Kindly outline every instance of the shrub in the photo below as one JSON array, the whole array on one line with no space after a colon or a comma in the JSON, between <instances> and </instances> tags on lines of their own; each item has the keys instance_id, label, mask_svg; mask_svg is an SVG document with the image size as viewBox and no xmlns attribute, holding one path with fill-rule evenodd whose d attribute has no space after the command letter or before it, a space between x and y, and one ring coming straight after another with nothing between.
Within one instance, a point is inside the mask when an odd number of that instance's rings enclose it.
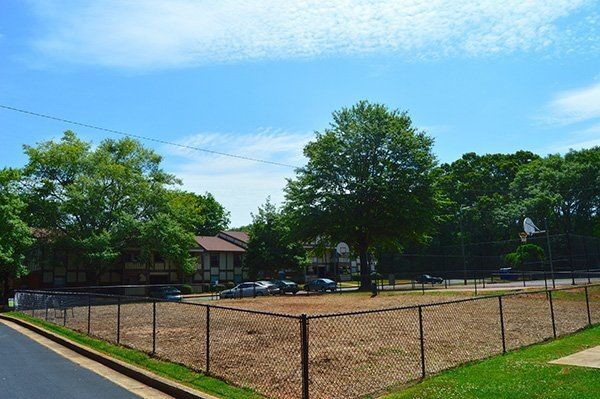
<instances>
[{"instance_id":1,"label":"shrub","mask_svg":"<svg viewBox=\"0 0 600 399\"><path fill-rule=\"evenodd\" d=\"M230 289L234 287L236 285L232 282L227 282L225 286L226 286L227 289Z\"/></svg>"},{"instance_id":2,"label":"shrub","mask_svg":"<svg viewBox=\"0 0 600 399\"><path fill-rule=\"evenodd\" d=\"M190 294L192 294L192 286L188 284L185 284L180 287L181 294L185 295Z\"/></svg>"}]
</instances>

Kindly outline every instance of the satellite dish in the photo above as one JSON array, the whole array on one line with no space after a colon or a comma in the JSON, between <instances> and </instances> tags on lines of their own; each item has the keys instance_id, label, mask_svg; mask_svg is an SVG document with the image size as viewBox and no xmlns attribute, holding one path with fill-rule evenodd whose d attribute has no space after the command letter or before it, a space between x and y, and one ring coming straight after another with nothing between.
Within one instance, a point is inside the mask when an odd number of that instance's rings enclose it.
<instances>
[{"instance_id":1,"label":"satellite dish","mask_svg":"<svg viewBox=\"0 0 600 399\"><path fill-rule=\"evenodd\" d=\"M523 222L523 228L526 233L531 236L537 232L540 232L540 230L533 222L530 218L526 217Z\"/></svg>"},{"instance_id":2,"label":"satellite dish","mask_svg":"<svg viewBox=\"0 0 600 399\"><path fill-rule=\"evenodd\" d=\"M336 245L336 252L342 256L344 256L348 254L349 252L349 246L345 242L341 242Z\"/></svg>"}]
</instances>

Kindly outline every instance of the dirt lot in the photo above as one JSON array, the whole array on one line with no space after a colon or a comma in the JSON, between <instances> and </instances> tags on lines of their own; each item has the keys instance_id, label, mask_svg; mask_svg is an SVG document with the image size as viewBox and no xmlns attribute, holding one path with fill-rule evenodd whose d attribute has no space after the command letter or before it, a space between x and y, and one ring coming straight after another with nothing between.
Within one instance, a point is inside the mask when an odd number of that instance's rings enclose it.
<instances>
[{"instance_id":1,"label":"dirt lot","mask_svg":"<svg viewBox=\"0 0 600 399\"><path fill-rule=\"evenodd\" d=\"M156 355L202 371L206 370L207 314L210 313L210 373L240 385L251 387L268 396L279 398L301 398L300 321L298 317L280 317L212 307L208 312L206 307L192 304L157 303ZM421 374L421 352L418 308L360 314L309 318L309 343L310 393L312 398L354 398L419 378ZM426 373L431 373L466 362L502 352L502 333L498 297L441 305L422 308ZM376 309L444 301L463 298L459 295L381 295L372 299L367 295L339 294L304 297L263 298L219 301L218 305L291 314L317 314ZM550 303L545 294L521 294L502 298L507 350L553 337ZM120 344L150 352L152 348L152 303L125 303L121 305ZM554 293L553 300L556 331L558 335L574 331L588 325L587 309L582 287L566 293ZM115 342L117 327L117 305L104 303L91 308L91 334ZM75 307L67 312L66 325L74 329L87 332L87 307ZM600 322L600 287L590 289L590 315L593 322ZM49 317L61 325L64 321L62 312L50 310Z\"/></svg>"}]
</instances>

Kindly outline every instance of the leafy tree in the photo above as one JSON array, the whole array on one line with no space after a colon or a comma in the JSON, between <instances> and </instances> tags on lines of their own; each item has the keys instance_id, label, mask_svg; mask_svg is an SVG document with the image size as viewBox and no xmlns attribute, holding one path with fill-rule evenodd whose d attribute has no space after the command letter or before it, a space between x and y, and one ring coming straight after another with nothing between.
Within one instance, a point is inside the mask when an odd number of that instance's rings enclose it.
<instances>
[{"instance_id":1,"label":"leafy tree","mask_svg":"<svg viewBox=\"0 0 600 399\"><path fill-rule=\"evenodd\" d=\"M168 203L171 213L178 221L183 226L189 231L193 232L197 235L215 235L228 228L229 222L229 212L209 193L203 195L182 191L172 191L168 193Z\"/></svg>"},{"instance_id":2,"label":"leafy tree","mask_svg":"<svg viewBox=\"0 0 600 399\"><path fill-rule=\"evenodd\" d=\"M166 260L173 262L179 270L183 276L190 276L196 271L196 258L190 255L189 250L195 245L194 234L187 230L171 215L166 213L159 213L150 220L144 223L140 230L140 237L142 258L147 261L150 260L152 252L156 252Z\"/></svg>"},{"instance_id":3,"label":"leafy tree","mask_svg":"<svg viewBox=\"0 0 600 399\"><path fill-rule=\"evenodd\" d=\"M551 155L539 159L520 169L511 185L514 213L526 214L536 220L540 220L547 217L552 229L562 232L568 232L575 231L582 234L593 234L595 226L599 224L600 218L600 147L576 151L570 150L565 156L558 155Z\"/></svg>"},{"instance_id":4,"label":"leafy tree","mask_svg":"<svg viewBox=\"0 0 600 399\"><path fill-rule=\"evenodd\" d=\"M299 239L308 240L326 238L332 242L345 241L359 254L361 265L361 289L369 289L371 284L367 255L373 248L399 248L410 241L423 241L432 230L437 206L433 183L433 171L436 161L431 151L433 140L423 132L416 129L407 113L389 109L384 105L362 101L350 108L344 108L333 113L333 121L330 127L316 134L316 138L303 149L308 161L306 166L298 169L295 180L289 180L286 190L286 209Z\"/></svg>"},{"instance_id":5,"label":"leafy tree","mask_svg":"<svg viewBox=\"0 0 600 399\"><path fill-rule=\"evenodd\" d=\"M538 159L538 156L528 151L518 151L513 154L492 154L478 155L474 153L466 153L459 159L451 163L441 165L438 169L436 183L445 198L441 210L439 230L440 240L446 244L459 243L459 231L463 231L466 241L489 241L505 239L513 227L514 212L509 206L512 200L510 187L515 177L521 168ZM470 226L477 226L476 230Z\"/></svg>"},{"instance_id":6,"label":"leafy tree","mask_svg":"<svg viewBox=\"0 0 600 399\"><path fill-rule=\"evenodd\" d=\"M267 199L266 203L258 209L258 213L252 215L252 222L248 230L249 240L244 262L251 275L256 276L259 272L273 276L278 270L301 270L307 263L306 251L300 243L292 238L291 229L284 214L280 211Z\"/></svg>"},{"instance_id":7,"label":"leafy tree","mask_svg":"<svg viewBox=\"0 0 600 399\"><path fill-rule=\"evenodd\" d=\"M522 267L525 263L539 262L543 262L544 258L544 250L539 246L535 244L520 244L514 252L509 253L505 255L505 260L510 266L514 268L518 268Z\"/></svg>"},{"instance_id":8,"label":"leafy tree","mask_svg":"<svg viewBox=\"0 0 600 399\"><path fill-rule=\"evenodd\" d=\"M95 148L78 138L73 132L67 131L59 142L50 141L34 146L25 146L25 152L29 160L23 171L23 186L33 226L45 228L57 232L57 236L67 247L75 250L87 267L97 272L97 276L118 257L126 245L136 237L143 223L151 220L153 216L165 208L165 193L168 187L179 182L160 168L161 157L134 140L127 138L119 140L104 140Z\"/></svg>"},{"instance_id":9,"label":"leafy tree","mask_svg":"<svg viewBox=\"0 0 600 399\"><path fill-rule=\"evenodd\" d=\"M3 288L3 292L2 303L7 304L8 300L8 293L10 280L21 276L28 273L24 263L26 254L28 249L34 242L30 227L23 220L23 215L26 205L18 195L16 184L19 178L19 172L13 169L2 169L0 172L0 282Z\"/></svg>"}]
</instances>

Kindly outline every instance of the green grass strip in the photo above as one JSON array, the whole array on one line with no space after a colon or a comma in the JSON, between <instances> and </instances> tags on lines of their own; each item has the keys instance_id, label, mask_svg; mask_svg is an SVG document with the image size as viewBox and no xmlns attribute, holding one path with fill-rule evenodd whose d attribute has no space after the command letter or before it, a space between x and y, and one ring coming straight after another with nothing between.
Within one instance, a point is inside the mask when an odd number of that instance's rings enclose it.
<instances>
[{"instance_id":1,"label":"green grass strip","mask_svg":"<svg viewBox=\"0 0 600 399\"><path fill-rule=\"evenodd\" d=\"M536 398L561 399L597 399L600 392L600 369L573 366L549 364L548 362L595 346L600 345L600 324L578 333L545 343L538 344L517 350L485 360L461 366L429 378L408 388L400 388L386 396L385 399L434 399L438 398L467 399L526 399Z\"/></svg>"},{"instance_id":2,"label":"green grass strip","mask_svg":"<svg viewBox=\"0 0 600 399\"><path fill-rule=\"evenodd\" d=\"M194 371L181 365L168 362L154 358L143 352L111 344L106 342L74 331L27 315L19 312L7 312L6 314L23 320L93 349L133 365L143 368L156 374L218 397L236 399L264 399L264 397L249 389L232 386L223 381Z\"/></svg>"}]
</instances>

